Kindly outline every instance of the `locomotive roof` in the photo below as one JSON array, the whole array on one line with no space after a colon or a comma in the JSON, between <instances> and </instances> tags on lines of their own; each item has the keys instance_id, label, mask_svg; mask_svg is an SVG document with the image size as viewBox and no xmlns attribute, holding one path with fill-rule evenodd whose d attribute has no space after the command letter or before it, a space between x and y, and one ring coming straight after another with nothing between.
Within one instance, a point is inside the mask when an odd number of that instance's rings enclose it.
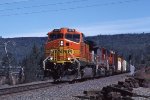
<instances>
[{"instance_id":1,"label":"locomotive roof","mask_svg":"<svg viewBox=\"0 0 150 100\"><path fill-rule=\"evenodd\" d=\"M68 28L62 28L58 29L55 29L50 32L49 31L47 35L51 34L52 33L72 33L72 35L75 31L76 34L82 34L82 33L74 29Z\"/></svg>"}]
</instances>

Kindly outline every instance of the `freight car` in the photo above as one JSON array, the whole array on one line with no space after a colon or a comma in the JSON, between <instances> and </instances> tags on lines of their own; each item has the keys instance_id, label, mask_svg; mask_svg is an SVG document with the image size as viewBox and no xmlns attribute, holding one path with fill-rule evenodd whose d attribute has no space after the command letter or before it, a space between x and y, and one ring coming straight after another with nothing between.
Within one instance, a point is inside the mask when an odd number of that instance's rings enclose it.
<instances>
[{"instance_id":1,"label":"freight car","mask_svg":"<svg viewBox=\"0 0 150 100\"><path fill-rule=\"evenodd\" d=\"M91 45L91 43L86 40L84 34L74 29L66 28L61 28L59 29L55 29L47 34L48 35L48 39L45 45L45 60L43 61L44 75L46 77L51 77L55 80L70 80L79 78L92 77L99 76L112 75L115 73L119 73L124 72L126 71L127 63L123 58L118 56L114 51L103 48L98 47Z\"/></svg>"}]
</instances>

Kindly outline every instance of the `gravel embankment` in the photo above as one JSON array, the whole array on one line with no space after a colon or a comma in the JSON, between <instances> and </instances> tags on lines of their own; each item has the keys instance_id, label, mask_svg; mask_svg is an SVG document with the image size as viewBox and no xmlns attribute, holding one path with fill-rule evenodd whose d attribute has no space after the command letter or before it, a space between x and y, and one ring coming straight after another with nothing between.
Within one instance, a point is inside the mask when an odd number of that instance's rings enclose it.
<instances>
[{"instance_id":1,"label":"gravel embankment","mask_svg":"<svg viewBox=\"0 0 150 100\"><path fill-rule=\"evenodd\" d=\"M29 91L21 92L22 93L17 93L8 95L0 96L0 100L80 100L72 96L83 95L83 91L88 90L98 90L96 89L100 90L103 87L111 84L115 84L119 81L123 81L126 77L127 74L123 74L121 75L112 76L108 77L99 79L91 80L79 83L71 84L64 84L56 86L43 88Z\"/></svg>"},{"instance_id":2,"label":"gravel embankment","mask_svg":"<svg viewBox=\"0 0 150 100\"><path fill-rule=\"evenodd\" d=\"M134 88L133 92L139 95L150 96L150 88L144 88L140 87L138 88ZM136 97L131 97L135 100L150 100L150 98Z\"/></svg>"}]
</instances>

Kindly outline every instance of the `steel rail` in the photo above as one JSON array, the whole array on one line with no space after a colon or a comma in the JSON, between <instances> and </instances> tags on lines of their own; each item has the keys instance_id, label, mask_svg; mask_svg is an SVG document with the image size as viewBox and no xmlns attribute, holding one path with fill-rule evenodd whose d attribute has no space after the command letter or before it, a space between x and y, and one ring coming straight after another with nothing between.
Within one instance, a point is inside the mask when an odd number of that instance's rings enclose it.
<instances>
[{"instance_id":1,"label":"steel rail","mask_svg":"<svg viewBox=\"0 0 150 100\"><path fill-rule=\"evenodd\" d=\"M29 84L24 84L13 86L8 87L4 88L0 88L0 96L10 94L22 92L32 90L46 87L52 86L56 85L51 83L53 82L41 82L39 83L35 83L31 84L33 83Z\"/></svg>"}]
</instances>

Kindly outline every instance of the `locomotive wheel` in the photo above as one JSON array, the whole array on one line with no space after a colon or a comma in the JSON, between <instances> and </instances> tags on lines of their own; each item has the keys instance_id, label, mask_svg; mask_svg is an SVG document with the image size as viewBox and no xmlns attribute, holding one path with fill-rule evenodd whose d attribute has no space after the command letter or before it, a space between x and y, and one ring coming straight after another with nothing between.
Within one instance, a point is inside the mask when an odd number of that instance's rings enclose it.
<instances>
[{"instance_id":1,"label":"locomotive wheel","mask_svg":"<svg viewBox=\"0 0 150 100\"><path fill-rule=\"evenodd\" d=\"M54 81L60 79L62 75L62 66L60 65L55 65L52 73L52 78L53 76Z\"/></svg>"},{"instance_id":2,"label":"locomotive wheel","mask_svg":"<svg viewBox=\"0 0 150 100\"><path fill-rule=\"evenodd\" d=\"M50 75L49 71L45 70L44 71L44 77L49 77Z\"/></svg>"},{"instance_id":3,"label":"locomotive wheel","mask_svg":"<svg viewBox=\"0 0 150 100\"><path fill-rule=\"evenodd\" d=\"M54 81L60 79L59 71L58 70L54 70L52 73L52 78L53 76Z\"/></svg>"},{"instance_id":4,"label":"locomotive wheel","mask_svg":"<svg viewBox=\"0 0 150 100\"><path fill-rule=\"evenodd\" d=\"M96 74L96 70L92 67L85 67L85 68L81 70L81 78L83 78L94 77Z\"/></svg>"},{"instance_id":5,"label":"locomotive wheel","mask_svg":"<svg viewBox=\"0 0 150 100\"><path fill-rule=\"evenodd\" d=\"M110 76L113 75L113 70L114 69L110 68L109 73Z\"/></svg>"},{"instance_id":6,"label":"locomotive wheel","mask_svg":"<svg viewBox=\"0 0 150 100\"><path fill-rule=\"evenodd\" d=\"M105 76L106 75L106 71L105 68L101 68L100 72L100 76Z\"/></svg>"},{"instance_id":7,"label":"locomotive wheel","mask_svg":"<svg viewBox=\"0 0 150 100\"><path fill-rule=\"evenodd\" d=\"M96 66L93 66L92 70L93 68L93 77L97 76L96 75Z\"/></svg>"}]
</instances>

